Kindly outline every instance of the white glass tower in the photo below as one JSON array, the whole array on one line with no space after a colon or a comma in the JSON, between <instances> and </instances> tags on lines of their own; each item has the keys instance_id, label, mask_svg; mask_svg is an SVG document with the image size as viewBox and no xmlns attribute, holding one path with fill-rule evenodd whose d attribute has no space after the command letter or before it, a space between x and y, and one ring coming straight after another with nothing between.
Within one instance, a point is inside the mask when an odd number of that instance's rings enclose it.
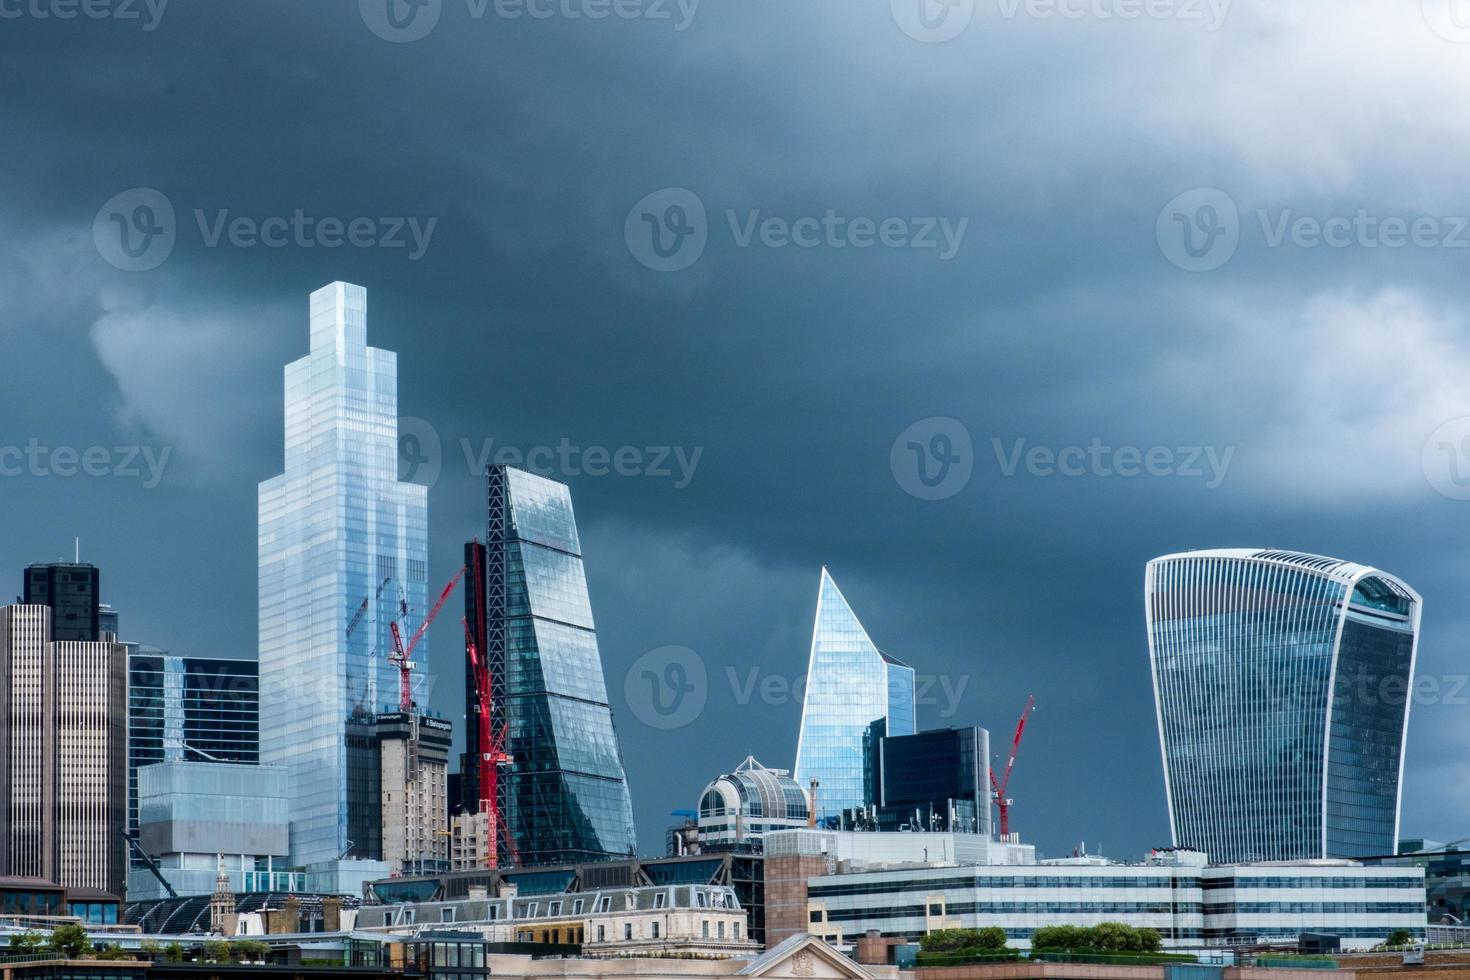
<instances>
[{"instance_id":1,"label":"white glass tower","mask_svg":"<svg viewBox=\"0 0 1470 980\"><path fill-rule=\"evenodd\" d=\"M1206 852L1214 863L1360 857L1395 853L1398 837L1403 760L1422 604L1419 595L1402 580L1379 570L1335 559L1292 552L1233 549L1183 553L1154 559L1147 566L1145 592L1150 656L1174 845Z\"/></svg>"},{"instance_id":2,"label":"white glass tower","mask_svg":"<svg viewBox=\"0 0 1470 980\"><path fill-rule=\"evenodd\" d=\"M339 281L314 292L310 300L310 353L285 368L285 470L259 487L259 626L261 763L287 766L289 777L291 859L297 865L316 865L325 877L340 858L380 860L379 801L369 797L375 758L367 747L350 747L349 721L364 722L397 699L397 672L388 661L391 619L425 614L427 543L427 488L398 481L398 422L396 354L366 346L366 290Z\"/></svg>"},{"instance_id":3,"label":"white glass tower","mask_svg":"<svg viewBox=\"0 0 1470 980\"><path fill-rule=\"evenodd\" d=\"M863 807L868 802L866 789L869 761L865 754L875 735L910 735L915 733L915 681L913 669L878 650L826 569L822 569L795 768L795 780L805 788L813 777L819 781L818 819L837 818L844 810Z\"/></svg>"}]
</instances>

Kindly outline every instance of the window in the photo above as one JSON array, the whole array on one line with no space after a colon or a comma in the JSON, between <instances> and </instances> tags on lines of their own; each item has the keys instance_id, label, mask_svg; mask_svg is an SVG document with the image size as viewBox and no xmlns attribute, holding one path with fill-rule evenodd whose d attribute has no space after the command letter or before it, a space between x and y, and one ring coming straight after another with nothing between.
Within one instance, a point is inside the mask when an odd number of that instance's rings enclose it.
<instances>
[{"instance_id":1,"label":"window","mask_svg":"<svg viewBox=\"0 0 1470 980\"><path fill-rule=\"evenodd\" d=\"M450 923L455 921L456 911L453 907L445 907L441 909L441 922Z\"/></svg>"},{"instance_id":2,"label":"window","mask_svg":"<svg viewBox=\"0 0 1470 980\"><path fill-rule=\"evenodd\" d=\"M610 896L605 896L600 899L599 906L599 911L605 913L610 911Z\"/></svg>"},{"instance_id":3,"label":"window","mask_svg":"<svg viewBox=\"0 0 1470 980\"><path fill-rule=\"evenodd\" d=\"M651 925L651 935L653 939L660 939L660 923L655 921Z\"/></svg>"},{"instance_id":4,"label":"window","mask_svg":"<svg viewBox=\"0 0 1470 980\"><path fill-rule=\"evenodd\" d=\"M717 932L718 938L723 939L725 938L726 930L726 923L722 920L717 923Z\"/></svg>"},{"instance_id":5,"label":"window","mask_svg":"<svg viewBox=\"0 0 1470 980\"><path fill-rule=\"evenodd\" d=\"M625 894L625 909L630 910L636 908L636 898L633 892L629 892Z\"/></svg>"},{"instance_id":6,"label":"window","mask_svg":"<svg viewBox=\"0 0 1470 980\"><path fill-rule=\"evenodd\" d=\"M702 920L702 937L706 939L710 937L710 925L709 920Z\"/></svg>"},{"instance_id":7,"label":"window","mask_svg":"<svg viewBox=\"0 0 1470 980\"><path fill-rule=\"evenodd\" d=\"M823 911L818 909L814 909L809 912L809 921L813 923L819 923L823 921Z\"/></svg>"},{"instance_id":8,"label":"window","mask_svg":"<svg viewBox=\"0 0 1470 980\"><path fill-rule=\"evenodd\" d=\"M554 901L549 904L548 915L553 917L561 915L563 904L561 901Z\"/></svg>"},{"instance_id":9,"label":"window","mask_svg":"<svg viewBox=\"0 0 1470 980\"><path fill-rule=\"evenodd\" d=\"M584 901L581 899L575 899L573 905L573 915L581 915L584 907Z\"/></svg>"},{"instance_id":10,"label":"window","mask_svg":"<svg viewBox=\"0 0 1470 980\"><path fill-rule=\"evenodd\" d=\"M534 918L537 916L539 904L538 902L531 902L527 908L526 913L526 918Z\"/></svg>"},{"instance_id":11,"label":"window","mask_svg":"<svg viewBox=\"0 0 1470 980\"><path fill-rule=\"evenodd\" d=\"M625 923L624 925L623 936L624 940L632 940L633 936L633 927L631 923Z\"/></svg>"},{"instance_id":12,"label":"window","mask_svg":"<svg viewBox=\"0 0 1470 980\"><path fill-rule=\"evenodd\" d=\"M741 931L739 922L732 923L732 936L734 940L739 941L740 939Z\"/></svg>"},{"instance_id":13,"label":"window","mask_svg":"<svg viewBox=\"0 0 1470 980\"><path fill-rule=\"evenodd\" d=\"M655 895L654 909L662 909L666 907L666 902L667 896L665 892L660 892Z\"/></svg>"},{"instance_id":14,"label":"window","mask_svg":"<svg viewBox=\"0 0 1470 980\"><path fill-rule=\"evenodd\" d=\"M701 891L699 891L695 893L696 895L696 905L701 908L707 907L708 903L708 895Z\"/></svg>"},{"instance_id":15,"label":"window","mask_svg":"<svg viewBox=\"0 0 1470 980\"><path fill-rule=\"evenodd\" d=\"M605 926L600 924L597 927L597 943L605 942Z\"/></svg>"},{"instance_id":16,"label":"window","mask_svg":"<svg viewBox=\"0 0 1470 980\"><path fill-rule=\"evenodd\" d=\"M944 915L944 908L942 904L934 903L929 903L929 915L938 917Z\"/></svg>"}]
</instances>

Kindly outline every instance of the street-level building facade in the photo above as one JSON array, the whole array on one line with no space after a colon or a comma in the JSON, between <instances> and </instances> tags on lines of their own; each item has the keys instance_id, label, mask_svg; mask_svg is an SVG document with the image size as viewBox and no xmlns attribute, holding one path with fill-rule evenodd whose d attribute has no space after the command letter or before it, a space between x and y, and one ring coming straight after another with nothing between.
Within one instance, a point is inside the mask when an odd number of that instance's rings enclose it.
<instances>
[{"instance_id":1,"label":"street-level building facade","mask_svg":"<svg viewBox=\"0 0 1470 980\"><path fill-rule=\"evenodd\" d=\"M1348 862L1314 862L1242 866L1205 867L1199 859L1124 866L1088 859L1015 867L930 867L814 877L808 881L810 931L838 943L850 942L874 929L883 936L916 941L935 929L1003 927L1012 946L1028 949L1035 929L1055 925L1089 926L1111 921L1158 931L1167 948L1183 949L1295 939L1305 931L1341 936L1344 949L1370 948L1401 928L1416 938L1425 936L1424 879L1420 869L1371 868Z\"/></svg>"}]
</instances>

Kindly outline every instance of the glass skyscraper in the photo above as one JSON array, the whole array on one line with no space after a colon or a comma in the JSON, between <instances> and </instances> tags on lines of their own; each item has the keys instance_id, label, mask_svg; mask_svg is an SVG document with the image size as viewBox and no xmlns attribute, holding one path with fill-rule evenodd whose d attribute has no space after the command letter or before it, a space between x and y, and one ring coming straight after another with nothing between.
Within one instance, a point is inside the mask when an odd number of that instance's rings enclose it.
<instances>
[{"instance_id":1,"label":"glass skyscraper","mask_svg":"<svg viewBox=\"0 0 1470 980\"><path fill-rule=\"evenodd\" d=\"M630 796L607 695L569 487L513 467L495 466L488 472L488 513L485 566L487 660L493 674L506 678L496 689L491 708L492 728L508 724L507 749L513 760L500 784L501 805L518 853L512 856L523 866L621 858L636 855L636 837Z\"/></svg>"},{"instance_id":2,"label":"glass skyscraper","mask_svg":"<svg viewBox=\"0 0 1470 980\"><path fill-rule=\"evenodd\" d=\"M1358 857L1396 853L1404 749L1421 611L1420 596L1400 579L1374 569L1334 559L1283 551L1219 550L1169 555L1147 565L1145 591L1150 654L1174 845L1206 852L1213 863Z\"/></svg>"},{"instance_id":3,"label":"glass skyscraper","mask_svg":"<svg viewBox=\"0 0 1470 980\"><path fill-rule=\"evenodd\" d=\"M175 656L164 651L125 643L128 653L128 832L135 836L139 828L138 769L166 761L259 764L259 715L258 664L254 661ZM132 866L143 865L135 851L129 855Z\"/></svg>"},{"instance_id":4,"label":"glass skyscraper","mask_svg":"<svg viewBox=\"0 0 1470 980\"><path fill-rule=\"evenodd\" d=\"M310 296L310 353L285 367L285 465L283 474L259 485L259 648L261 703L261 763L287 766L291 805L291 859L330 877L339 858L380 860L348 831L375 819L379 801L351 793L347 736L349 720L369 718L397 700L397 671L389 662L391 620L424 616L427 550L427 489L398 480L397 355L367 346L367 297L364 288L338 281Z\"/></svg>"},{"instance_id":5,"label":"glass skyscraper","mask_svg":"<svg viewBox=\"0 0 1470 980\"><path fill-rule=\"evenodd\" d=\"M877 649L828 572L822 568L794 776L801 786L808 787L811 779L818 779L818 819L835 817L845 810L864 807L869 760L865 755L875 735L910 735L915 733L915 693L913 669Z\"/></svg>"}]
</instances>

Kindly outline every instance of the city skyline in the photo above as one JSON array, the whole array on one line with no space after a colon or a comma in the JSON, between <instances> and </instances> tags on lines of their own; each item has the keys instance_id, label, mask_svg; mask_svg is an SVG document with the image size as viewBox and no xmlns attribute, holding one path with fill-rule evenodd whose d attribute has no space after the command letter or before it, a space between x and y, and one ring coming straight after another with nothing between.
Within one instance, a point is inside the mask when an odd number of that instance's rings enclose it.
<instances>
[{"instance_id":1,"label":"city skyline","mask_svg":"<svg viewBox=\"0 0 1470 980\"><path fill-rule=\"evenodd\" d=\"M916 39L883 2L857 7L706 0L691 22L473 17L453 2L427 36L394 44L364 22L358 2L172 4L154 31L121 21L7 19L0 46L13 97L0 110L19 145L0 193L0 323L9 371L0 399L0 494L10 518L0 549L18 595L23 566L75 552L98 565L126 638L192 657L257 656L256 485L282 469L281 366L303 354L302 298L325 283L350 280L371 290L373 345L399 352L400 476L425 486L432 514L427 581L446 583L484 521L479 461L529 464L572 486L607 682L644 852L717 771L746 756L791 766L811 629L811 579L827 564L871 634L916 669L917 728L981 725L1002 744L1029 693L1039 701L1011 785L1014 829L1053 855L1100 840L1108 853L1136 854L1169 840L1168 814L1138 580L1148 559L1193 548L1261 546L1337 557L1401 574L1427 603L1403 789L1403 833L1452 841L1470 800L1465 741L1470 522L1465 521L1470 357L1456 216L1470 213L1470 196L1454 169L1470 134L1445 96L1470 77L1470 60L1412 5L1235 2L1225 24L1001 16L990 4L942 44ZM705 697L698 715L674 731L648 723L626 681L642 656L679 646ZM431 630L421 678L427 701L461 729L461 625L449 613ZM1418 226L1418 241L1382 242L1389 220Z\"/></svg>"}]
</instances>

